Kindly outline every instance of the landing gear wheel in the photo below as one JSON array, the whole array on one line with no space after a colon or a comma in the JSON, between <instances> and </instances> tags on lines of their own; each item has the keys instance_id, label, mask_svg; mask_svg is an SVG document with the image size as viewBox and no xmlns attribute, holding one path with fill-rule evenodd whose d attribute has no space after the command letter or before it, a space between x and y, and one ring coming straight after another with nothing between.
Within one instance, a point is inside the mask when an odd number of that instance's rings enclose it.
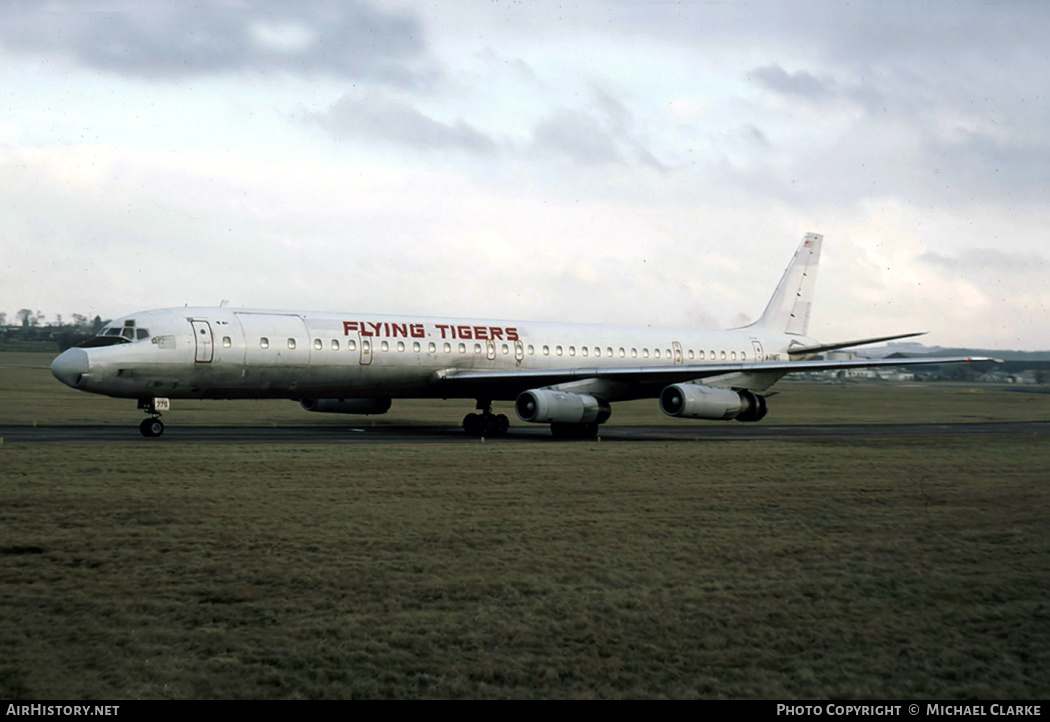
<instances>
[{"instance_id":1,"label":"landing gear wheel","mask_svg":"<svg viewBox=\"0 0 1050 722\"><path fill-rule=\"evenodd\" d=\"M141 433L144 437L153 438L161 436L164 430L164 423L158 418L150 418L144 420L139 427Z\"/></svg>"},{"instance_id":2,"label":"landing gear wheel","mask_svg":"<svg viewBox=\"0 0 1050 722\"><path fill-rule=\"evenodd\" d=\"M463 428L466 433L471 436L481 436L481 415L471 413L465 416L462 423Z\"/></svg>"},{"instance_id":3,"label":"landing gear wheel","mask_svg":"<svg viewBox=\"0 0 1050 722\"><path fill-rule=\"evenodd\" d=\"M509 419L503 414L496 415L489 413L469 414L463 420L464 431L469 435L479 437L497 437L506 435L509 428Z\"/></svg>"},{"instance_id":4,"label":"landing gear wheel","mask_svg":"<svg viewBox=\"0 0 1050 722\"><path fill-rule=\"evenodd\" d=\"M737 420L743 422L756 422L761 420L766 416L768 408L765 397L746 390L740 391L741 397L747 402L748 408L742 413L737 416Z\"/></svg>"}]
</instances>

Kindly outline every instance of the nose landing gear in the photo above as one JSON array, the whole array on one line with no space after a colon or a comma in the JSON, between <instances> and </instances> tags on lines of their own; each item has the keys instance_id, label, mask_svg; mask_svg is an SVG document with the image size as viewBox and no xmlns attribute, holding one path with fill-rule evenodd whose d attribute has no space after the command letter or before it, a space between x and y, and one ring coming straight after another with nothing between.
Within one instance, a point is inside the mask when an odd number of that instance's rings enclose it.
<instances>
[{"instance_id":1,"label":"nose landing gear","mask_svg":"<svg viewBox=\"0 0 1050 722\"><path fill-rule=\"evenodd\" d=\"M141 434L145 437L149 438L158 437L163 433L164 425L162 421L158 418L154 417L142 421L139 427Z\"/></svg>"},{"instance_id":2,"label":"nose landing gear","mask_svg":"<svg viewBox=\"0 0 1050 722\"><path fill-rule=\"evenodd\" d=\"M140 433L145 437L150 438L155 438L161 436L164 431L165 425L160 419L161 411L168 411L170 408L170 401L166 398L150 398L146 399L139 399L138 404L138 408L151 416L143 421L139 426Z\"/></svg>"}]
</instances>

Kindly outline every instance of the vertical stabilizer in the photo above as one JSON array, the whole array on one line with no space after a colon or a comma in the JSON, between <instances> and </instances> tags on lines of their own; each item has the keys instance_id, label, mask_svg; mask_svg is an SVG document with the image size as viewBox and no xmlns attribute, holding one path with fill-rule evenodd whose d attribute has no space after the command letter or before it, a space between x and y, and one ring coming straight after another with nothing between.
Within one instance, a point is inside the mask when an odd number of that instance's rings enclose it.
<instances>
[{"instance_id":1,"label":"vertical stabilizer","mask_svg":"<svg viewBox=\"0 0 1050 722\"><path fill-rule=\"evenodd\" d=\"M806 335L812 306L817 271L823 236L815 233L806 233L793 258L781 279L761 318L750 326L758 329L797 335Z\"/></svg>"}]
</instances>

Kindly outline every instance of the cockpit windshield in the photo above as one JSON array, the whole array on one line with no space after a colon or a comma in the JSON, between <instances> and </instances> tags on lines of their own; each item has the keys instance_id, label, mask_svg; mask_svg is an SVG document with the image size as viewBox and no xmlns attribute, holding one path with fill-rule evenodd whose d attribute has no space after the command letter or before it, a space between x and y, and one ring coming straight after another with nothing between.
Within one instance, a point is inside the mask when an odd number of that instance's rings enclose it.
<instances>
[{"instance_id":1,"label":"cockpit windshield","mask_svg":"<svg viewBox=\"0 0 1050 722\"><path fill-rule=\"evenodd\" d=\"M149 329L137 327L135 319L127 319L121 324L106 325L93 337L79 344L79 348L95 348L139 341L149 338Z\"/></svg>"}]
</instances>

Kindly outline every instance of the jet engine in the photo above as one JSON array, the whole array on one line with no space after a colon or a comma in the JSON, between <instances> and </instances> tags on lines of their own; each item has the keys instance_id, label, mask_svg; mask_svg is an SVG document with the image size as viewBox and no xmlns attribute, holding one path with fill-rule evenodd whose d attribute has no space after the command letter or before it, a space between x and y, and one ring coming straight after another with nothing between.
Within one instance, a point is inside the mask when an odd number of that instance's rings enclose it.
<instances>
[{"instance_id":1,"label":"jet engine","mask_svg":"<svg viewBox=\"0 0 1050 722\"><path fill-rule=\"evenodd\" d=\"M516 398L515 409L519 418L526 422L545 423L602 423L611 416L611 408L608 403L589 395L548 389L536 389L523 392Z\"/></svg>"},{"instance_id":2,"label":"jet engine","mask_svg":"<svg viewBox=\"0 0 1050 722\"><path fill-rule=\"evenodd\" d=\"M701 384L690 384L686 383L668 386L662 391L659 399L661 410L669 416L700 419L723 420L735 419L747 422L760 420L766 415L767 409L765 398L746 390L738 391L716 388Z\"/></svg>"},{"instance_id":3,"label":"jet engine","mask_svg":"<svg viewBox=\"0 0 1050 722\"><path fill-rule=\"evenodd\" d=\"M315 399L305 398L299 402L304 410L313 412L351 414L382 414L388 411L391 405L391 400L386 398Z\"/></svg>"}]
</instances>

